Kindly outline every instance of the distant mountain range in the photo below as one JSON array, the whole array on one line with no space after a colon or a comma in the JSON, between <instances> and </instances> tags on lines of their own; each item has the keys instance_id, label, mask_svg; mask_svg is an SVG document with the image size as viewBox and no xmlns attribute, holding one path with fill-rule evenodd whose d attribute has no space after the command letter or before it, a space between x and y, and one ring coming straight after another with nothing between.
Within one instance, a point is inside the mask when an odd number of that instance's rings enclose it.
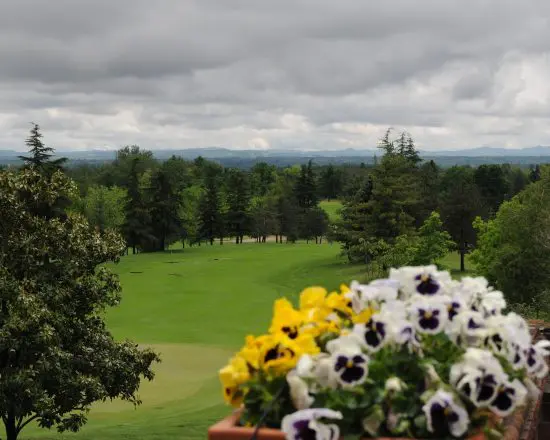
<instances>
[{"instance_id":1,"label":"distant mountain range","mask_svg":"<svg viewBox=\"0 0 550 440\"><path fill-rule=\"evenodd\" d=\"M379 149L352 149L316 151L278 150L239 150L214 147L208 148L172 149L162 149L153 151L155 157L160 160L165 160L174 155L190 160L194 159L200 156L217 162L227 167L234 167L246 169L261 161L278 166L283 167L295 164L303 164L312 158L317 165L337 164L358 164L362 162L372 165L375 156L381 157L382 153ZM456 165L472 165L509 163L524 166L539 163L550 163L550 147L540 146L530 148L514 149L487 147L457 150L419 151L424 160L433 160L439 165L445 167ZM116 156L116 150L93 149L81 151L59 151L57 155L69 158L69 166L85 163L98 164L114 160ZM17 165L21 161L16 157L25 153L12 150L0 150L0 164Z\"/></svg>"},{"instance_id":2,"label":"distant mountain range","mask_svg":"<svg viewBox=\"0 0 550 440\"><path fill-rule=\"evenodd\" d=\"M213 147L205 148L173 149L164 149L154 150L154 155L159 159L166 159L174 155L189 159L193 159L199 156L212 159L235 158L250 159L274 157L355 157L367 157L371 158L375 155L379 156L383 153L377 149L364 149L318 150L312 151L298 150L241 150ZM550 156L550 146L538 146L529 148L515 149L492 147L484 147L456 150L420 150L420 155L427 158L436 157L543 157ZM111 160L115 158L116 150L108 150L92 149L80 151L60 151L58 154L73 160L91 160L96 161ZM26 153L12 150L0 150L0 159L14 161L18 156Z\"/></svg>"}]
</instances>

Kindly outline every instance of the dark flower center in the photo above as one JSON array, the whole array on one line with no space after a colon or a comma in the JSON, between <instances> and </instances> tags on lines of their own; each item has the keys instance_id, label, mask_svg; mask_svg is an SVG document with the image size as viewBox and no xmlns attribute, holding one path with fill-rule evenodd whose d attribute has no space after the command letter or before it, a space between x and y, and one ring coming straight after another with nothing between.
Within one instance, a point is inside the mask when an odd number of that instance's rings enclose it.
<instances>
[{"instance_id":1,"label":"dark flower center","mask_svg":"<svg viewBox=\"0 0 550 440\"><path fill-rule=\"evenodd\" d=\"M282 332L286 333L287 335L290 339L295 339L298 335L298 331L296 327L290 327L286 326L281 328Z\"/></svg>"},{"instance_id":2,"label":"dark flower center","mask_svg":"<svg viewBox=\"0 0 550 440\"><path fill-rule=\"evenodd\" d=\"M415 277L415 281L420 281L415 289L420 293L426 295L432 295L438 292L439 288L439 284L429 275L424 274L420 274Z\"/></svg>"},{"instance_id":3,"label":"dark flower center","mask_svg":"<svg viewBox=\"0 0 550 440\"><path fill-rule=\"evenodd\" d=\"M458 419L458 415L448 408L438 403L434 403L430 409L430 413L433 431L435 435L441 436L445 435L448 431L448 424L456 422Z\"/></svg>"},{"instance_id":4,"label":"dark flower center","mask_svg":"<svg viewBox=\"0 0 550 440\"><path fill-rule=\"evenodd\" d=\"M493 406L502 411L507 411L512 407L513 403L513 398L515 394L515 389L507 387L503 387L497 390L497 394L495 398L492 403Z\"/></svg>"},{"instance_id":5,"label":"dark flower center","mask_svg":"<svg viewBox=\"0 0 550 440\"><path fill-rule=\"evenodd\" d=\"M420 317L419 324L421 328L428 330L434 330L438 328L440 322L438 316L439 318L440 310L432 310L434 311L429 310L427 311L423 309L419 309L419 313Z\"/></svg>"},{"instance_id":6,"label":"dark flower center","mask_svg":"<svg viewBox=\"0 0 550 440\"><path fill-rule=\"evenodd\" d=\"M295 434L294 440L316 440L316 431L315 431L309 427L309 420L300 420L294 423L294 427L296 431L296 436Z\"/></svg>"}]
</instances>

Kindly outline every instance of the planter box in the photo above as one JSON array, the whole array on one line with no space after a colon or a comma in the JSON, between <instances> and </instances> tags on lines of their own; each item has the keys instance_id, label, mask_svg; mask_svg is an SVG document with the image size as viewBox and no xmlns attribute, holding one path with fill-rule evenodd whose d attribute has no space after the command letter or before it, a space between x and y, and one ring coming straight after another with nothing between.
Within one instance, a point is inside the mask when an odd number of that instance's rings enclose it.
<instances>
[{"instance_id":1,"label":"planter box","mask_svg":"<svg viewBox=\"0 0 550 440\"><path fill-rule=\"evenodd\" d=\"M251 440L254 432L254 428L251 428L236 426L239 418L239 413L238 411L212 426L208 431L208 440ZM258 432L255 440L286 440L283 432L275 429L261 428ZM482 434L479 434L468 437L469 440L485 440L485 436ZM405 438L379 438L376 440L412 440Z\"/></svg>"}]
</instances>

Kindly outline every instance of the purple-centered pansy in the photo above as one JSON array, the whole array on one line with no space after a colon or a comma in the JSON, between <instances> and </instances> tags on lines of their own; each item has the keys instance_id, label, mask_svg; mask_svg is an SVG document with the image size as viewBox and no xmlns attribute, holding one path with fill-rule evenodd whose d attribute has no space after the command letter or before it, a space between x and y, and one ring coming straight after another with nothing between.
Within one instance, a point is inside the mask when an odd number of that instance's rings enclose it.
<instances>
[{"instance_id":1,"label":"purple-centered pansy","mask_svg":"<svg viewBox=\"0 0 550 440\"><path fill-rule=\"evenodd\" d=\"M385 345L388 340L389 330L389 326L385 319L379 315L373 315L371 319L365 324L356 324L353 331L359 338L362 344L371 352L376 352Z\"/></svg>"},{"instance_id":2,"label":"purple-centered pansy","mask_svg":"<svg viewBox=\"0 0 550 440\"><path fill-rule=\"evenodd\" d=\"M437 334L443 330L448 321L448 316L445 304L440 301L429 301L419 301L413 304L412 309L412 317L415 324L416 330L420 333Z\"/></svg>"},{"instance_id":3,"label":"purple-centered pansy","mask_svg":"<svg viewBox=\"0 0 550 440\"><path fill-rule=\"evenodd\" d=\"M346 387L352 387L360 384L364 382L366 378L368 370L368 357L362 353L359 352L355 353L349 353L344 352L340 353L335 353L333 356L334 361L333 368L334 375L341 386Z\"/></svg>"},{"instance_id":4,"label":"purple-centered pansy","mask_svg":"<svg viewBox=\"0 0 550 440\"><path fill-rule=\"evenodd\" d=\"M324 408L313 408L295 412L284 417L281 423L281 428L287 440L338 440L340 436L340 430L337 424L326 424L321 422L322 419L333 420L340 420L343 418L342 413Z\"/></svg>"},{"instance_id":5,"label":"purple-centered pansy","mask_svg":"<svg viewBox=\"0 0 550 440\"><path fill-rule=\"evenodd\" d=\"M442 437L450 433L453 437L459 437L467 432L469 424L469 417L467 411L461 406L457 404L452 394L442 390L438 390L426 403L422 408L427 420L427 425L428 431Z\"/></svg>"},{"instance_id":6,"label":"purple-centered pansy","mask_svg":"<svg viewBox=\"0 0 550 440\"><path fill-rule=\"evenodd\" d=\"M505 417L512 413L516 407L523 404L527 395L527 388L517 379L511 382L507 381L499 385L494 398L490 404L489 407L494 413L501 417Z\"/></svg>"}]
</instances>

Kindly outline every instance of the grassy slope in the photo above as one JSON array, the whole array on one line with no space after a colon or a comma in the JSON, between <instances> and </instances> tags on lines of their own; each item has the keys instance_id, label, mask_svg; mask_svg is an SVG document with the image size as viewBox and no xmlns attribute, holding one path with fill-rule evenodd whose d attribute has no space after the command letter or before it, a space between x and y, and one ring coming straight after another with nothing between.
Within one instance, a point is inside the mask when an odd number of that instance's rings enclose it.
<instances>
[{"instance_id":1,"label":"grassy slope","mask_svg":"<svg viewBox=\"0 0 550 440\"><path fill-rule=\"evenodd\" d=\"M339 212L342 207L342 202L338 200L324 200L319 203L319 206L327 213L331 221L337 221L340 217L340 212Z\"/></svg>"},{"instance_id":2,"label":"grassy slope","mask_svg":"<svg viewBox=\"0 0 550 440\"><path fill-rule=\"evenodd\" d=\"M216 372L242 342L246 334L263 332L268 327L273 299L285 295L294 299L303 287L318 283L332 288L359 275L360 268L349 265L338 258L338 245L293 244L253 244L231 245L196 248L170 253L127 256L114 268L120 275L123 288L123 303L108 314L108 324L118 338L130 337L140 343L154 346L162 353L163 363L156 368L157 376L154 382L145 384L140 393L144 403L136 409L122 402L99 404L92 411L89 422L80 433L62 435L77 439L158 439L163 438L204 439L207 427L230 410L222 404ZM23 437L60 438L55 433L31 428L23 432Z\"/></svg>"}]
</instances>

